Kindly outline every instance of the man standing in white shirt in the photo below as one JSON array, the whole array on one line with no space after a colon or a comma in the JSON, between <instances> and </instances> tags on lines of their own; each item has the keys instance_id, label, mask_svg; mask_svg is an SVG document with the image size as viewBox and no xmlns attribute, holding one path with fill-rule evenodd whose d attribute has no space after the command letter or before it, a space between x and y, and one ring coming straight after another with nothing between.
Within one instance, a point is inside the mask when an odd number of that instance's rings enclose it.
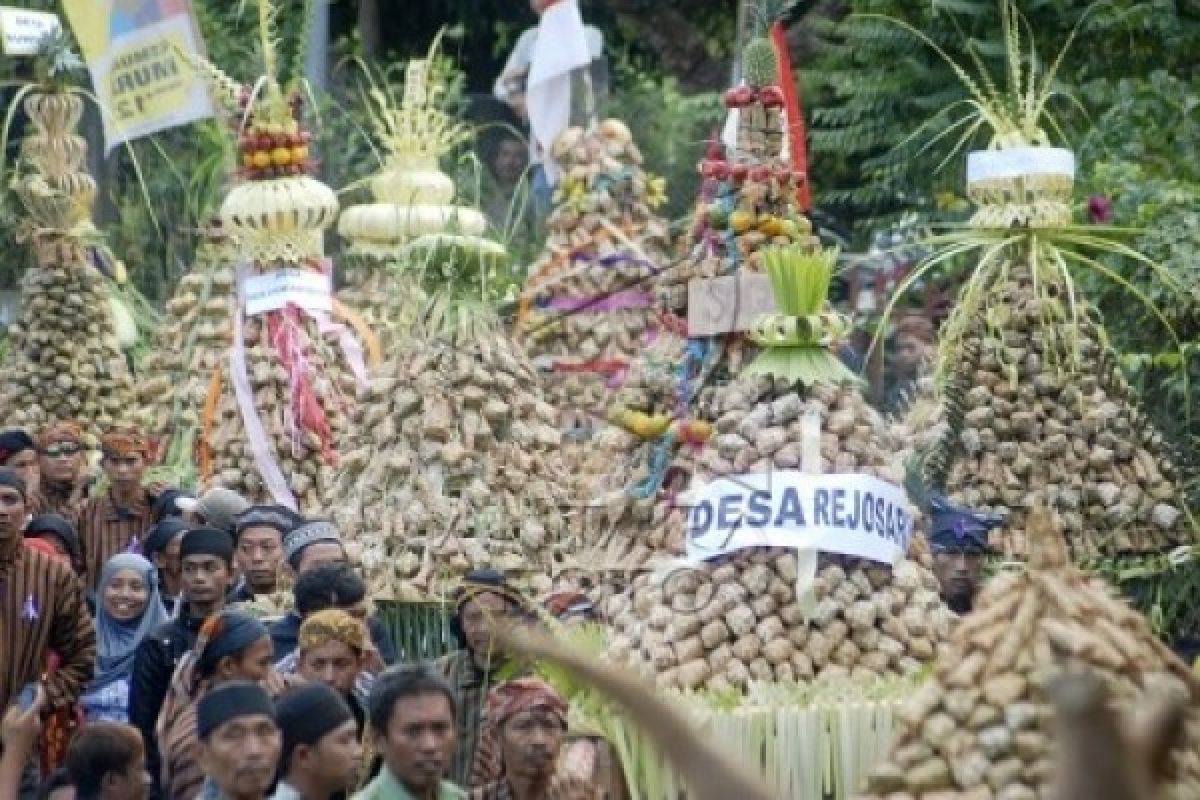
<instances>
[{"instance_id":1,"label":"man standing in white shirt","mask_svg":"<svg viewBox=\"0 0 1200 800\"><path fill-rule=\"evenodd\" d=\"M520 119L531 125L530 158L533 191L539 217L545 217L558 176L552 164L547 167L546 154L553 139L565 127L571 106L588 107L592 104L582 97L571 97L570 89L565 92L567 108L559 113L548 112L555 121L547 125L544 104L535 100L537 112L531 118L527 95L531 74L538 79L534 64L541 55L537 46L541 25L523 31L494 86L495 97L510 106ZM572 79L575 73L604 73L602 66L604 44L602 32L592 26L583 26L582 31L587 53L575 56L575 63L582 62L584 68L571 70L569 83L581 83ZM576 0L530 0L530 6L544 24L546 11L556 6L575 5ZM564 94L556 92L550 99L551 104L561 105ZM557 8L555 16L566 16L564 8ZM594 96L598 87L593 85L591 90ZM595 69L598 61L601 69Z\"/></svg>"}]
</instances>

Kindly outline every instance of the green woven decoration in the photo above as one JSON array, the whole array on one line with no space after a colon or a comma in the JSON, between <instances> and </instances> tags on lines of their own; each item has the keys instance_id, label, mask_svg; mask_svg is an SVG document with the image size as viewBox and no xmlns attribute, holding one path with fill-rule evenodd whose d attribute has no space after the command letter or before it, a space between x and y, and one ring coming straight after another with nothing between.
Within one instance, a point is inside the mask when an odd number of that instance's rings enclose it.
<instances>
[{"instance_id":1,"label":"green woven decoration","mask_svg":"<svg viewBox=\"0 0 1200 800\"><path fill-rule=\"evenodd\" d=\"M436 659L456 649L458 645L449 629L449 621L454 609L446 604L434 602L414 602L384 601L377 604L377 612L395 647L399 663L408 663Z\"/></svg>"},{"instance_id":2,"label":"green woven decoration","mask_svg":"<svg viewBox=\"0 0 1200 800\"><path fill-rule=\"evenodd\" d=\"M769 375L808 385L823 383L850 383L859 380L830 350L853 328L847 318L827 308L827 296L838 254L837 250L808 252L803 246L771 247L763 252L763 262L771 282L778 313L763 316L748 334L748 338L765 349L746 369L749 374Z\"/></svg>"}]
</instances>

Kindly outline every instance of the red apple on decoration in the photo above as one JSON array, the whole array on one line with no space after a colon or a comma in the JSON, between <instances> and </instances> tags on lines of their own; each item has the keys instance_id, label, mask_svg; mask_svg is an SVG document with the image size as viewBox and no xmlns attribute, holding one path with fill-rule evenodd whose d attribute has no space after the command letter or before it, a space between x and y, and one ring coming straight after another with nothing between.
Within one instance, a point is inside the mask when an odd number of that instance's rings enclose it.
<instances>
[{"instance_id":1,"label":"red apple on decoration","mask_svg":"<svg viewBox=\"0 0 1200 800\"><path fill-rule=\"evenodd\" d=\"M759 89L759 100L765 107L772 108L783 107L785 100L783 92L778 86L769 86Z\"/></svg>"},{"instance_id":2,"label":"red apple on decoration","mask_svg":"<svg viewBox=\"0 0 1200 800\"><path fill-rule=\"evenodd\" d=\"M742 108L748 106L754 99L754 90L747 86L733 87L724 93L724 102L727 108Z\"/></svg>"},{"instance_id":3,"label":"red apple on decoration","mask_svg":"<svg viewBox=\"0 0 1200 800\"><path fill-rule=\"evenodd\" d=\"M712 178L714 165L719 162L706 159L701 162L699 166L699 173L705 178Z\"/></svg>"},{"instance_id":4,"label":"red apple on decoration","mask_svg":"<svg viewBox=\"0 0 1200 800\"><path fill-rule=\"evenodd\" d=\"M731 169L728 163L722 161L714 163L711 177L719 181L723 181L729 178L731 173Z\"/></svg>"},{"instance_id":5,"label":"red apple on decoration","mask_svg":"<svg viewBox=\"0 0 1200 800\"><path fill-rule=\"evenodd\" d=\"M749 173L749 169L748 165L742 162L737 162L730 167L730 174L732 178L736 183L740 183L744 181Z\"/></svg>"},{"instance_id":6,"label":"red apple on decoration","mask_svg":"<svg viewBox=\"0 0 1200 800\"><path fill-rule=\"evenodd\" d=\"M763 165L759 165L749 170L748 177L753 181L757 183L766 183L770 178L770 172L769 168Z\"/></svg>"}]
</instances>

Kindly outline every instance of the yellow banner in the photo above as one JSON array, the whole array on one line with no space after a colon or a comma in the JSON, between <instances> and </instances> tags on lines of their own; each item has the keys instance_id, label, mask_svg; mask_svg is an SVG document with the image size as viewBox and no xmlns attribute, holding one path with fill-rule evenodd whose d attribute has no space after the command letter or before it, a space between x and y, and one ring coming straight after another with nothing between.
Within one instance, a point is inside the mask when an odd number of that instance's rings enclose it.
<instances>
[{"instance_id":1,"label":"yellow banner","mask_svg":"<svg viewBox=\"0 0 1200 800\"><path fill-rule=\"evenodd\" d=\"M90 70L96 94L103 109L106 151L123 142L213 115L212 101L204 84L178 52L204 53L203 41L188 0L63 0L63 9Z\"/></svg>"}]
</instances>

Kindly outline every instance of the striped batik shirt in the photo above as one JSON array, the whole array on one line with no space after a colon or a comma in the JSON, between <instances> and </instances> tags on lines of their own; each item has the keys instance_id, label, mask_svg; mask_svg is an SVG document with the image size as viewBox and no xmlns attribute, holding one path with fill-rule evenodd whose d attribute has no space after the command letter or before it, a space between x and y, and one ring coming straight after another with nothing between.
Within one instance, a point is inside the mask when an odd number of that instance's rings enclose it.
<instances>
[{"instance_id":1,"label":"striped batik shirt","mask_svg":"<svg viewBox=\"0 0 1200 800\"><path fill-rule=\"evenodd\" d=\"M89 499L80 506L74 521L78 531L83 559L85 585L89 593L93 592L103 566L113 556L129 549L135 539L139 539L152 524L152 510L147 502L128 508L117 505L110 491L100 496ZM134 549L141 551L139 543Z\"/></svg>"},{"instance_id":2,"label":"striped batik shirt","mask_svg":"<svg viewBox=\"0 0 1200 800\"><path fill-rule=\"evenodd\" d=\"M25 684L43 679L48 653L53 650L61 660L54 673L44 677L49 703L56 708L70 708L93 677L96 641L92 619L87 609L79 580L69 567L42 553L28 549L17 540L14 553L0 572L0 710L15 701Z\"/></svg>"},{"instance_id":3,"label":"striped batik shirt","mask_svg":"<svg viewBox=\"0 0 1200 800\"><path fill-rule=\"evenodd\" d=\"M457 702L457 720L458 744L446 779L466 788L470 788L476 756L485 722L484 713L488 691L503 680L478 669L466 648L443 656L434 664L454 689Z\"/></svg>"},{"instance_id":4,"label":"striped batik shirt","mask_svg":"<svg viewBox=\"0 0 1200 800\"><path fill-rule=\"evenodd\" d=\"M49 513L56 513L70 520L76 514L80 503L76 498L75 486L68 484L61 488L57 488L52 485L43 483L36 495L30 498L30 513L36 514Z\"/></svg>"}]
</instances>

